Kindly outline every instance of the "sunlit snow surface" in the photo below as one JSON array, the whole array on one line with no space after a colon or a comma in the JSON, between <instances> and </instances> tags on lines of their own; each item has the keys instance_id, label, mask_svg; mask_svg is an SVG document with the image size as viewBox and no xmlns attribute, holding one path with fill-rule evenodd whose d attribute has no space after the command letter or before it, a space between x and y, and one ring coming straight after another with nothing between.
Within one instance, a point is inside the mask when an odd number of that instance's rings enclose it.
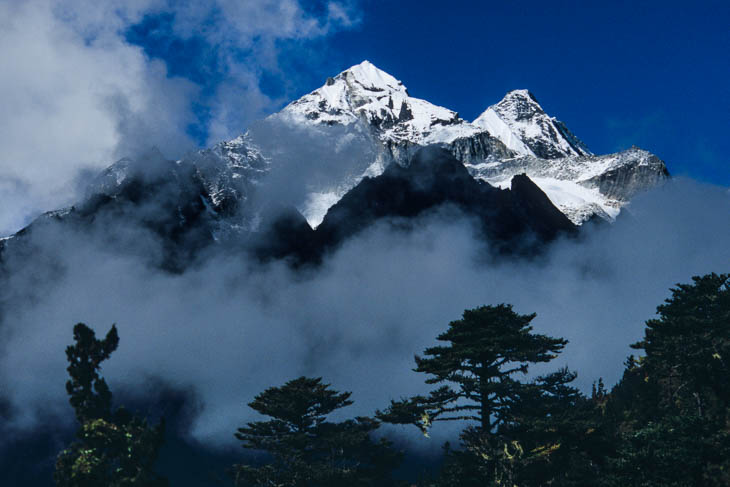
<instances>
[{"instance_id":1,"label":"sunlit snow surface","mask_svg":"<svg viewBox=\"0 0 730 487\"><path fill-rule=\"evenodd\" d=\"M521 155L530 156L536 156L520 139L508 124L490 107L472 123L487 130L493 136L497 138L504 143L507 148L512 150Z\"/></svg>"},{"instance_id":2,"label":"sunlit snow surface","mask_svg":"<svg viewBox=\"0 0 730 487\"><path fill-rule=\"evenodd\" d=\"M459 118L456 112L410 96L402 82L377 68L367 60L333 77L322 87L288 105L278 116L288 117L298 122L316 124L352 124L361 120L378 127L380 139L405 140L420 144L424 144L448 141L475 133L478 129Z\"/></svg>"},{"instance_id":3,"label":"sunlit snow surface","mask_svg":"<svg viewBox=\"0 0 730 487\"><path fill-rule=\"evenodd\" d=\"M508 146L522 155L555 158L574 156L588 156L592 154L582 142L576 137L557 119L546 114L533 95L527 90L512 90L498 103L488 108L474 123L483 126Z\"/></svg>"},{"instance_id":4,"label":"sunlit snow surface","mask_svg":"<svg viewBox=\"0 0 730 487\"><path fill-rule=\"evenodd\" d=\"M564 213L573 223L581 224L595 214L607 220L614 220L620 211L620 204L603 196L597 189L584 187L572 181L562 180L551 178L532 177L532 181L542 189L554 205ZM495 186L509 189L511 185L511 179L487 179L486 181Z\"/></svg>"},{"instance_id":5,"label":"sunlit snow surface","mask_svg":"<svg viewBox=\"0 0 730 487\"><path fill-rule=\"evenodd\" d=\"M595 215L612 221L635 192L659 183L666 176L663 162L648 152L635 148L615 154L596 156L557 119L546 114L533 95L526 90L511 90L500 102L489 107L473 122L462 120L456 112L411 96L402 82L365 60L328 80L323 86L300 98L266 119L275 129L262 135L253 128L243 135L198 153L192 157L215 206L234 199L244 208L255 192L277 193L270 180L300 184L294 204L314 228L321 223L328 209L364 178L379 176L389 163L407 164L412 154L421 146L436 144L449 149L467 168L474 177L501 187L508 187L513 176L526 173L574 223L580 224ZM110 167L97 183L97 189L109 194L125 180L129 162L123 159ZM308 142L321 145L325 152L303 154L302 133L310 133ZM255 228L254 220L235 223L242 228ZM643 167L641 177L632 177ZM288 146L290 155L282 157Z\"/></svg>"},{"instance_id":6,"label":"sunlit snow surface","mask_svg":"<svg viewBox=\"0 0 730 487\"><path fill-rule=\"evenodd\" d=\"M647 164L651 154L635 149L608 156L596 156L557 119L546 114L533 95L526 90L512 90L498 103L491 106L472 122L465 121L455 112L411 96L401 81L365 61L332 78L322 87L295 101L274 116L304 125L365 124L387 148L435 144L450 146L456 141L472 138L480 134L486 134L502 143L510 156L500 161L488 160L467 162L466 166L475 177L501 187L508 187L513 175L526 173L574 223L580 224L595 215L612 221L627 201L602 195L593 179L621 166ZM329 207L350 188L341 185L336 188L323 188L312 193L301 208L311 225L318 225ZM384 156L364 174L356 175L349 180L353 186L364 177L380 175L388 160Z\"/></svg>"},{"instance_id":7,"label":"sunlit snow surface","mask_svg":"<svg viewBox=\"0 0 730 487\"><path fill-rule=\"evenodd\" d=\"M307 195L307 199L300 211L312 228L316 228L323 220L328 210L338 202L344 195L346 191L341 194L333 191L331 192L312 192Z\"/></svg>"}]
</instances>

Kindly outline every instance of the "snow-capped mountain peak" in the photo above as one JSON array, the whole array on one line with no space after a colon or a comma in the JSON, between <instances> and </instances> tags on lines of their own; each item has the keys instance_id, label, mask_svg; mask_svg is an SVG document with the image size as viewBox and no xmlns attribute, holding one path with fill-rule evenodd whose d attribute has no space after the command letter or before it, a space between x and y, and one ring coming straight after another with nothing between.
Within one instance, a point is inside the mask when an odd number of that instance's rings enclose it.
<instances>
[{"instance_id":1,"label":"snow-capped mountain peak","mask_svg":"<svg viewBox=\"0 0 730 487\"><path fill-rule=\"evenodd\" d=\"M312 189L311 198L300 209L314 227L320 222L328 208L363 177L379 175L391 160L406 166L418 147L434 144L447 148L469 169L473 176L499 186L507 184L513 175L524 172L531 178L541 178L538 183L558 207L578 225L595 214L611 220L631 195L615 193L606 182L597 183L594 169L603 167L602 176L607 182L617 178L626 181L629 173L638 180L629 187L648 187L664 179L666 170L662 162L654 157L648 165L641 162L649 159L632 151L615 155L622 163L622 169L608 168L603 163L612 159L608 156L597 157L559 120L547 114L533 94L528 89L519 89L508 92L501 101L489 107L472 122L462 120L456 112L412 96L401 81L366 60L328 79L324 85L290 104L272 118L291 122L298 127L342 126L371 138L375 146L376 160L366 168L348 175L345 181Z\"/></svg>"},{"instance_id":2,"label":"snow-capped mountain peak","mask_svg":"<svg viewBox=\"0 0 730 487\"><path fill-rule=\"evenodd\" d=\"M277 181L296 173L297 187L287 195L312 227L319 226L330 208L363 179L380 175L392 161L406 168L420 147L435 144L447 150L464 165L473 177L499 187L509 187L514 176L524 173L542 189L556 206L577 225L596 215L611 221L636 192L662 182L668 175L663 162L647 152L634 149L611 155L596 156L557 119L546 114L534 95L525 89L511 91L472 122L465 121L454 111L411 96L401 81L366 60L326 80L322 86L294 101L242 136L187 157L186 161L205 188L209 206L216 215L238 215L235 228L256 228L258 202L253 196L264 192L268 180ZM128 161L120 161L107 172L97 189L107 194L123 183L129 170Z\"/></svg>"},{"instance_id":3,"label":"snow-capped mountain peak","mask_svg":"<svg viewBox=\"0 0 730 487\"><path fill-rule=\"evenodd\" d=\"M546 159L554 159L569 156L588 156L592 154L583 142L570 132L564 123L546 114L533 94L525 89L509 91L500 102L491 106L475 120L472 124L485 128L498 138L509 148L524 156L534 156Z\"/></svg>"},{"instance_id":4,"label":"snow-capped mountain peak","mask_svg":"<svg viewBox=\"0 0 730 487\"><path fill-rule=\"evenodd\" d=\"M494 110L507 120L515 121L524 120L529 120L538 115L545 115L544 111L535 97L528 89L516 89L508 92L499 103L493 106Z\"/></svg>"},{"instance_id":5,"label":"snow-capped mountain peak","mask_svg":"<svg viewBox=\"0 0 730 487\"><path fill-rule=\"evenodd\" d=\"M460 118L456 112L411 96L402 82L366 60L359 64L351 67L332 78L328 78L324 85L290 104L274 117L312 125L350 125L362 120L371 129L375 131L381 140L406 141L418 144L438 143L474 133L476 129Z\"/></svg>"},{"instance_id":6,"label":"snow-capped mountain peak","mask_svg":"<svg viewBox=\"0 0 730 487\"><path fill-rule=\"evenodd\" d=\"M386 72L378 68L370 62L366 60L361 63L351 67L343 72L339 75L351 85L356 84L366 91L377 92L386 92L390 93L397 92L402 94L408 96L407 90L401 81L395 78ZM327 83L325 86L334 84L334 80Z\"/></svg>"}]
</instances>

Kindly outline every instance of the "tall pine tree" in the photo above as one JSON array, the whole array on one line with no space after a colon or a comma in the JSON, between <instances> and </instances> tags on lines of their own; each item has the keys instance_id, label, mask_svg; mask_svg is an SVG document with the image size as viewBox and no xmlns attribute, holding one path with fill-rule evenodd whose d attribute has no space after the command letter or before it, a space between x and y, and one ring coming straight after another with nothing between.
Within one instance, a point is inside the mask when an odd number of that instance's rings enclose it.
<instances>
[{"instance_id":1,"label":"tall pine tree","mask_svg":"<svg viewBox=\"0 0 730 487\"><path fill-rule=\"evenodd\" d=\"M448 345L427 348L423 357L416 356L416 371L428 374L427 384L443 384L428 395L393 401L385 412L378 412L379 419L393 423L416 424L426 433L435 421L462 421L473 422L461 434L462 450L448 451L444 470L439 485L513 485L528 464L538 465L534 458L552 456L559 448L560 435L555 434L557 422L548 418L560 409L576 403L577 391L567 386L576 376L565 369L528 383L517 379L528 372L530 365L553 360L566 344L567 340L534 333L531 324L536 314L522 315L514 312L511 305L501 304L497 306L484 306L464 311L462 319L451 322L446 332L436 338Z\"/></svg>"},{"instance_id":2,"label":"tall pine tree","mask_svg":"<svg viewBox=\"0 0 730 487\"><path fill-rule=\"evenodd\" d=\"M464 311L462 319L450 322L448 330L436 338L449 345L432 347L425 350L425 357L415 356L416 371L428 374L426 384L445 384L427 395L392 402L388 410L379 416L385 420L396 423L417 423L425 430L435 421L469 420L476 421L481 432L490 432L500 425L513 420L520 397L526 386L514 377L518 374L527 374L530 364L551 361L565 347L567 340L533 333L530 324L536 314L522 315L514 312L511 305L502 304L495 306L484 306Z\"/></svg>"}]
</instances>

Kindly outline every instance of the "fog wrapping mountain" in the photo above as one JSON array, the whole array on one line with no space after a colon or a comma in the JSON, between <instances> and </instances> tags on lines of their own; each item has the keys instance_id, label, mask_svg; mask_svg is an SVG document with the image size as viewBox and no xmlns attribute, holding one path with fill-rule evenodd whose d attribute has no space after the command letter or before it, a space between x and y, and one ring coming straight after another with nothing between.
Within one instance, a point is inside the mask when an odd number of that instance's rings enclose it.
<instances>
[{"instance_id":1,"label":"fog wrapping mountain","mask_svg":"<svg viewBox=\"0 0 730 487\"><path fill-rule=\"evenodd\" d=\"M611 221L636 193L661 183L669 176L663 161L638 147L610 155L594 155L562 122L546 114L532 94L526 90L512 91L470 123L455 112L411 96L403 83L366 61L326 80L325 84L251 127L244 135L171 162L155 151L134 159L121 159L102 172L90 186L85 200L72 208L46 214L30 227L61 219L85 226L109 216L114 221L132 221L155 233L169 251L162 261L172 269L183 267L198 251L216 240L237 241L268 248L264 254L280 257L293 251L295 241L306 255L317 254L374 217L405 216L443 202L455 205L480 219L487 238L503 243L528 231L546 240L595 216ZM403 172L414 160L420 165L434 160L443 165L447 156L413 158L425 146L438 146L452 155L448 159L464 166L459 178L448 178L430 186L441 193L420 206L411 202L404 206L391 198L394 191L416 197L402 179L430 172L422 167ZM519 203L517 194L531 194L538 203ZM493 187L514 190L511 197L498 197ZM544 208L551 203L568 218L562 219ZM513 231L505 232L507 214L522 221L512 223ZM430 171L431 176L456 173L437 167ZM530 207L543 208L542 213L513 209ZM487 214L501 223L486 223ZM364 194L379 201L363 201ZM487 209L467 208L487 204ZM545 225L529 219L545 219ZM383 211L367 213L377 206ZM462 175L471 175L468 184Z\"/></svg>"},{"instance_id":2,"label":"fog wrapping mountain","mask_svg":"<svg viewBox=\"0 0 730 487\"><path fill-rule=\"evenodd\" d=\"M534 243L551 241L560 234L572 234L576 228L566 216L554 207L544 193L525 175L513 176L510 190L499 189L471 177L465 167L445 149L431 147L418 150L407 167L391 163L380 176L365 179L349 192L329 210L323 222L315 229L315 240L320 248L331 247L382 218L412 218L429 210L449 205L475 220L482 236L499 250L511 253L529 251Z\"/></svg>"},{"instance_id":3,"label":"fog wrapping mountain","mask_svg":"<svg viewBox=\"0 0 730 487\"><path fill-rule=\"evenodd\" d=\"M580 224L595 215L611 221L635 193L661 183L668 175L665 164L654 155L636 148L605 156L595 156L562 122L546 114L533 95L526 90L511 91L498 103L488 108L471 123L460 118L457 113L411 96L401 82L366 61L329 79L324 86L293 102L271 118L287 121L291 124L361 126L372 135L378 146L378 158L361 176L380 173L391 160L405 166L416 148L424 145L437 144L446 148L463 163L474 177L505 188L515 174L525 173L546 193L553 203L575 223ZM302 208L310 223L317 225L322 217L321 204ZM319 193L321 200L335 201L340 196L341 188L320 188Z\"/></svg>"}]
</instances>

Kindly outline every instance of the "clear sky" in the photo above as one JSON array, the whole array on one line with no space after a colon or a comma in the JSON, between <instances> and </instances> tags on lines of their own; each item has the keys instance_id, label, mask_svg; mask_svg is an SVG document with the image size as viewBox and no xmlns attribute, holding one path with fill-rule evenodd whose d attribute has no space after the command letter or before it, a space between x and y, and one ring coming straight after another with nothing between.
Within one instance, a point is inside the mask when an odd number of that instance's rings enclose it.
<instances>
[{"instance_id":1,"label":"clear sky","mask_svg":"<svg viewBox=\"0 0 730 487\"><path fill-rule=\"evenodd\" d=\"M278 60L275 70L259 65L261 91L277 101L269 106L269 111L320 86L326 78L366 58L403 81L412 95L458 111L464 119L472 119L511 89L529 88L549 113L563 120L596 153L614 152L634 144L660 155L673 173L730 186L730 136L730 2L618 1L605 2L567 1L550 2L517 0L508 2L476 1L366 1L349 5L353 24L314 40L277 40ZM172 73L190 78L212 92L223 75L203 37L177 39L164 25L173 21L173 17L150 16L127 31L129 41L144 47L148 55L166 60ZM317 2L302 4L313 16L322 15L327 6ZM200 126L191 126L191 132L204 140L208 133ZM202 120L206 118L205 103L197 111ZM250 52L240 52L241 59L247 59Z\"/></svg>"}]
</instances>

